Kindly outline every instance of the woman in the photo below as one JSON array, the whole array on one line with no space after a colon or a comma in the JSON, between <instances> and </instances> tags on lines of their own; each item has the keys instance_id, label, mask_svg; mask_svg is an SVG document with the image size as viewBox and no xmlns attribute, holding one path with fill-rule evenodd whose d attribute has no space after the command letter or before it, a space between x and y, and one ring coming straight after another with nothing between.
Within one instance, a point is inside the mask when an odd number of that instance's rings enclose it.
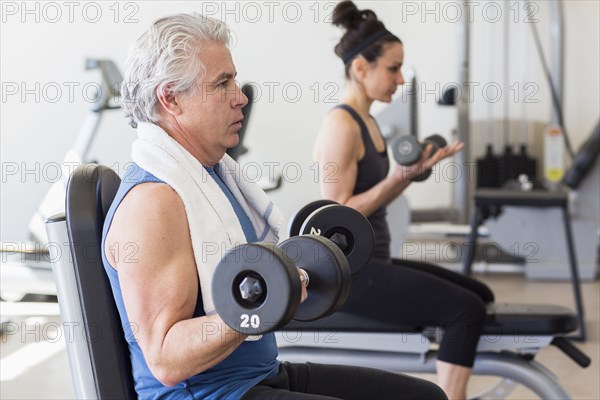
<instances>
[{"instance_id":1,"label":"woman","mask_svg":"<svg viewBox=\"0 0 600 400\"><path fill-rule=\"evenodd\" d=\"M438 151L429 158L431 146L427 147L420 162L411 167L396 165L390 174L385 141L369 112L373 101L390 102L398 86L404 83L401 69L405 52L401 40L387 30L371 10L360 10L350 1L343 1L334 9L333 24L347 30L334 50L344 63L347 80L341 105L332 110L325 118L315 146L315 160L322 166L337 165L337 177L320 184L322 196L354 208L369 218L375 232L376 246L372 262L353 280L351 293L343 308L345 314L362 315L385 322L443 327L445 331L436 364L438 382L450 399L464 399L485 314L485 303L493 300L493 293L482 283L433 265L390 258L390 237L386 217L386 206L404 191L413 178L442 160L459 152L465 146L458 141Z\"/></svg>"}]
</instances>

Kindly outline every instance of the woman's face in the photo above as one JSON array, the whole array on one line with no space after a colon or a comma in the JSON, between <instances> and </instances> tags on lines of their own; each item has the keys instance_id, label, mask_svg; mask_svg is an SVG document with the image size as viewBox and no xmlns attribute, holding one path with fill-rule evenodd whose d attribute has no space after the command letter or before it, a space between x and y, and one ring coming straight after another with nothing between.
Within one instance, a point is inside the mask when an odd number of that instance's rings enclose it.
<instances>
[{"instance_id":1,"label":"woman's face","mask_svg":"<svg viewBox=\"0 0 600 400\"><path fill-rule=\"evenodd\" d=\"M402 44L398 42L384 44L383 53L375 62L369 64L362 83L363 83L367 96L372 99L389 103L398 86L404 84L401 68L403 64L404 53Z\"/></svg>"}]
</instances>

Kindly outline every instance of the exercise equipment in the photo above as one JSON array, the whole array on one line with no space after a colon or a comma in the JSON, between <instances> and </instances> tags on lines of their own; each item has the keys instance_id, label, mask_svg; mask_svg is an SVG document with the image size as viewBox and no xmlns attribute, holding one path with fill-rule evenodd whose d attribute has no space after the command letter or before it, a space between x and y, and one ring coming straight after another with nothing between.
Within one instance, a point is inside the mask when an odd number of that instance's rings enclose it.
<instances>
[{"instance_id":1,"label":"exercise equipment","mask_svg":"<svg viewBox=\"0 0 600 400\"><path fill-rule=\"evenodd\" d=\"M527 150L528 142L528 138L530 134L530 125L528 121L528 117L527 108L528 110L527 95L523 89L519 100L521 103L521 114L519 131L520 133L520 152L516 156L518 176L525 175L529 181L535 181L537 177L537 160L529 156ZM529 82L529 40L521 40L521 83ZM528 38L528 24L522 23L521 28L523 37ZM526 7L526 0L523 5Z\"/></svg>"},{"instance_id":2,"label":"exercise equipment","mask_svg":"<svg viewBox=\"0 0 600 400\"><path fill-rule=\"evenodd\" d=\"M421 144L414 136L404 136L400 137L394 142L392 150L395 159L400 165L408 166L416 164L421 158L424 150L430 143L432 146L431 156L439 149L446 146L447 144L444 138L439 135L433 135L428 137Z\"/></svg>"},{"instance_id":3,"label":"exercise equipment","mask_svg":"<svg viewBox=\"0 0 600 400\"><path fill-rule=\"evenodd\" d=\"M432 147L429 157L432 157L437 151L439 149L447 146L446 140L440 135L434 134L424 139L424 140L421 144L415 136L400 136L394 139L391 143L392 151L395 161L401 165L407 166L411 166L415 164L420 160L427 145L431 145ZM411 180L415 182L422 182L431 176L432 170L428 169Z\"/></svg>"},{"instance_id":4,"label":"exercise equipment","mask_svg":"<svg viewBox=\"0 0 600 400\"><path fill-rule=\"evenodd\" d=\"M511 142L510 115L510 96L504 94L503 99L503 107L502 132L504 148L504 153L498 159L498 178L497 187L502 187L506 181L513 180L518 176L516 156L513 151L513 147ZM504 18L503 34L504 38L502 45L503 49L503 54L502 58L503 64L503 83L502 88L505 93L508 93L510 84L509 77L510 73L509 69L510 65L510 19ZM504 12L509 11L507 2L504 6Z\"/></svg>"},{"instance_id":5,"label":"exercise equipment","mask_svg":"<svg viewBox=\"0 0 600 400\"><path fill-rule=\"evenodd\" d=\"M333 313L344 303L350 288L350 270L344 255L339 248L321 236L307 235L290 238L278 245L261 243L238 245L226 254L216 267L212 283L213 303L218 314L228 326L241 333L251 335L258 335L279 329L294 319L302 321L313 321ZM308 297L304 303L300 303L302 284L307 285ZM300 279L304 277L304 284Z\"/></svg>"},{"instance_id":6,"label":"exercise equipment","mask_svg":"<svg viewBox=\"0 0 600 400\"><path fill-rule=\"evenodd\" d=\"M65 212L57 214L46 220L47 238L57 245L51 247L52 265L62 322L73 328L64 330L71 375L77 398L96 399L138 399L135 391L128 347L124 331L112 293L111 286L102 264L100 251L103 223L109 208L119 187L120 177L108 167L91 164L86 164L78 167L73 173L66 189Z\"/></svg>"},{"instance_id":7,"label":"exercise equipment","mask_svg":"<svg viewBox=\"0 0 600 400\"><path fill-rule=\"evenodd\" d=\"M248 244L235 247L224 256L215 269L212 284L212 296L216 311L226 324L236 331L251 335L259 335L278 328L284 323L289 321L295 313L300 299L301 287L300 277L294 265L283 253L263 244Z\"/></svg>"},{"instance_id":8,"label":"exercise equipment","mask_svg":"<svg viewBox=\"0 0 600 400\"><path fill-rule=\"evenodd\" d=\"M319 200L302 207L290 221L289 230L290 238L277 246L269 244L248 244L237 246L227 253L216 267L212 285L213 300L217 312L228 326L243 334L256 335L280 329L292 319L303 321L312 321L331 315L345 302L349 289L351 275L357 274L370 260L374 247L374 232L367 219L357 211L329 200ZM306 276L309 295L306 301L300 304L301 281L296 266Z\"/></svg>"},{"instance_id":9,"label":"exercise equipment","mask_svg":"<svg viewBox=\"0 0 600 400\"><path fill-rule=\"evenodd\" d=\"M600 150L600 123L598 123L589 138L581 147L570 170L566 174L563 184L567 187L562 187L555 191L539 190L478 190L475 194L475 205L467 247L468 251L463 264L463 273L470 274L478 235L477 230L489 217L491 209L502 210L502 215L497 210L495 221L487 224L491 235L500 246L506 246L510 243L531 243L531 232L547 232L553 224L563 225L564 235L539 235L535 240L536 251L535 259L531 260L534 265L545 265L536 272L551 277L550 271L553 263L565 271L564 264L569 264L567 276L571 281L580 330L577 338L585 340L586 336L583 301L580 286L580 276L591 269L595 270L597 251L597 230L600 225L600 216L597 205L600 167L597 161ZM582 269L581 261L582 255L590 266ZM533 273L533 265L526 269L528 275ZM514 222L519 221L518 228Z\"/></svg>"},{"instance_id":10,"label":"exercise equipment","mask_svg":"<svg viewBox=\"0 0 600 400\"><path fill-rule=\"evenodd\" d=\"M239 158L249 152L249 150L244 144L247 128L249 124L252 108L255 101L255 90L252 83L244 83L241 88L242 93L247 97L248 101L247 105L241 109L244 117L242 128L238 131L239 141L235 147L227 149L226 153L239 163ZM275 191L281 187L283 183L283 176L279 173L273 181L263 182L262 180L258 183L265 192Z\"/></svg>"},{"instance_id":11,"label":"exercise equipment","mask_svg":"<svg viewBox=\"0 0 600 400\"><path fill-rule=\"evenodd\" d=\"M463 270L468 273L471 271L473 245L477 240L474 231L484 223L492 240L500 247L508 248L518 242L520 255L524 256L524 270L527 277L533 279L567 279L572 282L574 303L581 322L580 339L585 337L583 301L579 287L579 279L595 279L597 274L598 240L598 229L600 225L600 211L598 207L598 194L600 190L600 163L597 158L600 151L600 123L598 123L586 142L581 146L571 167L566 173L562 185L554 191L542 190L534 184L531 191L515 190L478 190L475 194L475 209L473 214L467 248L471 250L464 259ZM560 234L546 234L556 231ZM495 210L491 216L489 210Z\"/></svg>"},{"instance_id":12,"label":"exercise equipment","mask_svg":"<svg viewBox=\"0 0 600 400\"><path fill-rule=\"evenodd\" d=\"M462 3L461 7L462 23L456 24L459 39L456 64L459 72L457 83L461 93L457 103L457 139L465 144L465 148L455 156L455 162L459 165L465 165L475 157L471 157L473 139L471 135L472 123L470 113L470 109L473 102L472 93L469 89L473 79L471 75L472 62L471 35L473 17L471 8ZM563 1L558 0L547 3L550 10L550 34L551 56L554 68L551 72L546 64L537 30L537 24L527 23L533 31L540 60L544 69L544 73L549 83L552 94L552 105L553 123L559 125L563 128L565 144L571 155L569 137L564 130L561 105L562 101L563 76L565 55L563 34L564 30ZM472 198L474 189L467 179L460 179L453 186L453 205L456 209L458 216L454 222L467 224L471 213ZM492 172L494 159L487 156L488 152L486 151L485 159L491 163L481 168L483 171ZM519 2L517 7L523 7L528 11L527 2ZM495 45L487 45L489 49L498 49ZM497 81L492 76L490 82ZM497 24L488 24L490 27Z\"/></svg>"},{"instance_id":13,"label":"exercise equipment","mask_svg":"<svg viewBox=\"0 0 600 400\"><path fill-rule=\"evenodd\" d=\"M553 345L584 369L589 365L590 359L561 335L577 330L577 320L568 309L559 306L523 304L489 304L483 334L479 342L472 374L499 377L500 381L472 398L507 398L518 384L525 386L542 399L570 399L569 395L559 383L556 376L534 358L542 348ZM419 326L408 326L400 320L397 324L384 324L369 318L360 318L339 312L333 316L311 323L300 323L295 321L276 334L280 360L291 362L324 362L342 365L354 365L408 373L436 373L437 346L443 330Z\"/></svg>"},{"instance_id":14,"label":"exercise equipment","mask_svg":"<svg viewBox=\"0 0 600 400\"><path fill-rule=\"evenodd\" d=\"M484 157L476 159L477 188L491 188L498 187L498 159L493 152L493 146L490 141L486 146L486 152Z\"/></svg>"},{"instance_id":15,"label":"exercise equipment","mask_svg":"<svg viewBox=\"0 0 600 400\"><path fill-rule=\"evenodd\" d=\"M328 200L318 200L307 205L300 210L292 217L289 228L289 237L309 234L322 236L330 240L338 246L347 259L352 275L356 275L371 259L374 249L375 241L373 229L367 219L358 211L350 207L342 206L335 202Z\"/></svg>"},{"instance_id":16,"label":"exercise equipment","mask_svg":"<svg viewBox=\"0 0 600 400\"><path fill-rule=\"evenodd\" d=\"M297 236L301 234L301 230L302 226L308 217L315 211L324 206L331 205L335 205L340 203L330 200L323 199L314 201L306 205L296 212L296 213L290 220L288 228L288 233L290 237Z\"/></svg>"},{"instance_id":17,"label":"exercise equipment","mask_svg":"<svg viewBox=\"0 0 600 400\"><path fill-rule=\"evenodd\" d=\"M346 299L350 289L350 281L351 275L349 263L346 257L335 243L321 236L309 235L304 235L285 240L278 246L296 266L307 273L307 287L309 295L305 302L300 304L293 319L299 321L314 321L332 314L342 306Z\"/></svg>"},{"instance_id":18,"label":"exercise equipment","mask_svg":"<svg viewBox=\"0 0 600 400\"><path fill-rule=\"evenodd\" d=\"M73 165L80 165L91 161L89 153L98 133L102 118L105 112L117 110L121 108L119 103L121 94L120 90L123 80L123 76L114 62L107 59L85 59L85 70L99 70L101 78L99 81L100 85L98 92L90 106L89 112L85 121L72 148L67 153L63 162L62 180L54 184L43 200L39 208L34 215L29 225L29 229L32 239L43 243L47 242L44 222L48 217L64 210L64 198L68 181Z\"/></svg>"},{"instance_id":19,"label":"exercise equipment","mask_svg":"<svg viewBox=\"0 0 600 400\"><path fill-rule=\"evenodd\" d=\"M551 192L542 190L533 190L529 191L513 190L481 189L476 192L474 198L474 212L472 217L471 228L466 245L467 252L463 264L463 273L470 275L478 237L478 229L492 213L488 210L510 207L525 207L530 209L525 212L532 213L531 208L555 208L560 209L563 215L563 225L566 242L563 246L567 249L569 256L569 264L573 290L577 310L580 333L577 337L584 340L586 336L583 303L581 296L579 273L571 224L571 218L568 211L568 193L564 191ZM516 238L518 233L513 224L510 232L512 240ZM543 220L544 227L548 231L548 220Z\"/></svg>"},{"instance_id":20,"label":"exercise equipment","mask_svg":"<svg viewBox=\"0 0 600 400\"><path fill-rule=\"evenodd\" d=\"M1 295L5 300L18 301L28 294L56 295L56 291L53 280L48 248L53 244L47 240L44 221L49 217L64 210L64 201L67 184L73 166L89 162L89 152L98 133L102 118L106 112L111 112L119 109L120 88L123 78L115 63L107 59L90 58L85 60L84 69L90 71L99 71L98 90L91 103L85 120L79 132L72 148L68 150L62 164L62 178L53 184L29 222L28 229L31 242L19 247L8 243L3 243L0 250L3 254L0 291Z\"/></svg>"},{"instance_id":21,"label":"exercise equipment","mask_svg":"<svg viewBox=\"0 0 600 400\"><path fill-rule=\"evenodd\" d=\"M101 262L100 251L102 228L105 216L119 185L119 178L112 170L96 165L80 166L73 174L67 190L66 215L57 215L46 222L49 239L58 246L52 248L53 268L63 323L69 323L73 329L65 330L65 339L73 381L77 398L135 398L135 394L127 345L110 286ZM488 317L474 368L474 374L499 376L505 380L488 392L489 397L502 398L518 383L523 384L542 398L570 398L554 375L533 358L541 348L554 344L580 365L585 366L590 360L560 336L577 328L577 319L564 307L524 305L512 307L494 304L488 308ZM422 327L384 326L371 320L354 319L339 312L314 323L294 321L277 334L280 360L305 361L368 366L406 372L434 372L436 352L431 348L435 340ZM334 317L342 315L342 323L331 323Z\"/></svg>"},{"instance_id":22,"label":"exercise equipment","mask_svg":"<svg viewBox=\"0 0 600 400\"><path fill-rule=\"evenodd\" d=\"M600 122L599 122L590 136L580 148L570 169L566 173L563 179L563 183L567 186L573 189L577 189L582 182L592 170L600 153Z\"/></svg>"},{"instance_id":23,"label":"exercise equipment","mask_svg":"<svg viewBox=\"0 0 600 400\"><path fill-rule=\"evenodd\" d=\"M404 70L405 84L398 87L399 95L393 100L391 104L376 115L376 122L380 129L382 135L388 143L395 137L406 135L418 136L418 106L419 100L417 92L418 86L416 74L414 70L407 68Z\"/></svg>"},{"instance_id":24,"label":"exercise equipment","mask_svg":"<svg viewBox=\"0 0 600 400\"><path fill-rule=\"evenodd\" d=\"M458 99L458 91L456 85L448 85L442 93L437 103L438 105L445 106L456 106Z\"/></svg>"},{"instance_id":25,"label":"exercise equipment","mask_svg":"<svg viewBox=\"0 0 600 400\"><path fill-rule=\"evenodd\" d=\"M552 100L552 110L554 118L562 130L564 143L571 160L574 160L575 155L565 123L563 114L562 89L562 73L564 61L563 47L564 43L561 35L563 27L563 11L561 2L557 1L551 3L552 20L552 33L558 32L559 38L553 38L552 42L557 48L554 53L559 53L560 63L553 77L548 67L543 49L537 28L534 24L530 24L533 34L538 52L539 59L544 71L544 75L547 81L551 92Z\"/></svg>"},{"instance_id":26,"label":"exercise equipment","mask_svg":"<svg viewBox=\"0 0 600 400\"><path fill-rule=\"evenodd\" d=\"M485 125L485 133L486 151L484 157L476 159L476 184L478 188L485 187L498 187L498 168L499 160L494 153L494 125L493 121L494 109L494 103L488 100L487 105L487 117ZM496 49L495 38L495 28L496 24L487 24L487 33L488 39L487 48L488 52L487 56L488 66L488 82L494 82Z\"/></svg>"}]
</instances>

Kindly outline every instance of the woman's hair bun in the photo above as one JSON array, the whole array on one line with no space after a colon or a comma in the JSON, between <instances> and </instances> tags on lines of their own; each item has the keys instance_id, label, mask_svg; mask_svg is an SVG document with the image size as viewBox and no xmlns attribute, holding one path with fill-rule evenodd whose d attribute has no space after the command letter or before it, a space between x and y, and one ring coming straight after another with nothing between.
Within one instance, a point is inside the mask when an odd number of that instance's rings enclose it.
<instances>
[{"instance_id":1,"label":"woman's hair bun","mask_svg":"<svg viewBox=\"0 0 600 400\"><path fill-rule=\"evenodd\" d=\"M372 19L378 20L375 13L370 10L359 10L353 2L349 0L345 0L338 4L335 8L332 15L332 23L336 26L340 26L348 30L356 30L365 20Z\"/></svg>"}]
</instances>

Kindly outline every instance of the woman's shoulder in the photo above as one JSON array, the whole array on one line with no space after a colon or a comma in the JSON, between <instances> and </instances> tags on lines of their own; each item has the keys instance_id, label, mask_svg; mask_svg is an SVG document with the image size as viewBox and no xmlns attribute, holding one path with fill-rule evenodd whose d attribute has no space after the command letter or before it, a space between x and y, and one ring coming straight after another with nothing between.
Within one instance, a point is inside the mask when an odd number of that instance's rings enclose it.
<instances>
[{"instance_id":1,"label":"woman's shoulder","mask_svg":"<svg viewBox=\"0 0 600 400\"><path fill-rule=\"evenodd\" d=\"M314 155L315 159L321 160L324 151L331 156L332 152L336 154L343 154L350 159L355 159L359 156L361 149L361 140L360 127L350 114L346 111L339 108L335 108L328 113L324 118L320 132L317 139Z\"/></svg>"},{"instance_id":2,"label":"woman's shoulder","mask_svg":"<svg viewBox=\"0 0 600 400\"><path fill-rule=\"evenodd\" d=\"M360 127L352 115L346 110L340 107L336 107L329 112L325 117L323 123L323 131L329 134L337 136L352 137L359 137L360 133Z\"/></svg>"}]
</instances>

